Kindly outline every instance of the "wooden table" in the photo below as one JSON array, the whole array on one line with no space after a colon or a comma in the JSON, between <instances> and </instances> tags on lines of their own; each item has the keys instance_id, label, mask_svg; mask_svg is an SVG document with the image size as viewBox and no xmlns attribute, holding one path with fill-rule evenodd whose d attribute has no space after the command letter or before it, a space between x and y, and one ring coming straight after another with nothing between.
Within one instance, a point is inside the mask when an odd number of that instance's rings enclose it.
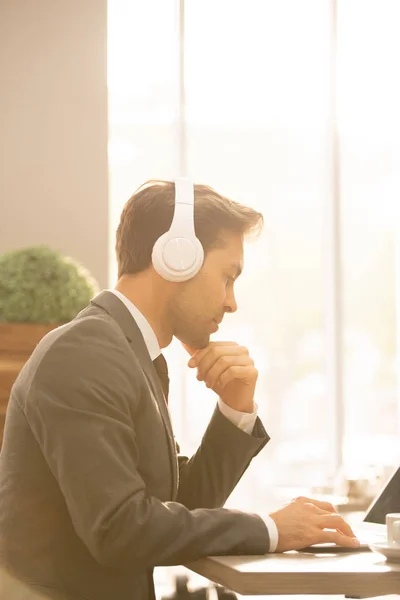
<instances>
[{"instance_id":1,"label":"wooden table","mask_svg":"<svg viewBox=\"0 0 400 600\"><path fill-rule=\"evenodd\" d=\"M189 563L186 567L214 582L218 583L235 592L245 595L267 595L272 594L283 595L300 594L343 595L354 598L365 598L390 594L400 594L400 563L389 563L381 556L372 552L335 552L330 553L317 553L291 552L261 556L240 556L210 557Z\"/></svg>"}]
</instances>

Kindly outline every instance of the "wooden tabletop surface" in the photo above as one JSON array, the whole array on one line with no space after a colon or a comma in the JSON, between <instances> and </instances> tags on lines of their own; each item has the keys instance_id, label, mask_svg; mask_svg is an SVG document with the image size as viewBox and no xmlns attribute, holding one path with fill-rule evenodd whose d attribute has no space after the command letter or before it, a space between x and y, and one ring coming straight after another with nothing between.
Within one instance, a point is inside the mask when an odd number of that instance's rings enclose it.
<instances>
[{"instance_id":1,"label":"wooden tabletop surface","mask_svg":"<svg viewBox=\"0 0 400 600\"><path fill-rule=\"evenodd\" d=\"M244 595L273 594L289 595L294 594L335 594L358 598L364 598L390 594L400 594L400 563L386 562L385 558L373 552L335 552L330 553L317 553L291 552L261 556L239 556L209 557L184 565L189 569L231 590Z\"/></svg>"}]
</instances>

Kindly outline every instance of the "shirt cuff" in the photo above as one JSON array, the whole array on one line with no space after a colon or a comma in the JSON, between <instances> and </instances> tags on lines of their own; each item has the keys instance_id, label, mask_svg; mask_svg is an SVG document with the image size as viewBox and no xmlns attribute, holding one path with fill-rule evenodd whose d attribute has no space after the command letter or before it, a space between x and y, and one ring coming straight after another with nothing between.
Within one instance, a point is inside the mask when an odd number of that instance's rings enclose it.
<instances>
[{"instance_id":1,"label":"shirt cuff","mask_svg":"<svg viewBox=\"0 0 400 600\"><path fill-rule=\"evenodd\" d=\"M278 530L275 521L270 516L266 515L260 515L260 517L264 522L267 528L269 535L270 540L270 544L268 552L271 553L275 552L278 544L279 536Z\"/></svg>"},{"instance_id":2,"label":"shirt cuff","mask_svg":"<svg viewBox=\"0 0 400 600\"><path fill-rule=\"evenodd\" d=\"M255 409L253 413L246 413L236 410L225 404L220 397L218 400L218 406L221 413L230 421L240 429L246 433L250 435L252 434L257 417L258 405L254 404Z\"/></svg>"}]
</instances>

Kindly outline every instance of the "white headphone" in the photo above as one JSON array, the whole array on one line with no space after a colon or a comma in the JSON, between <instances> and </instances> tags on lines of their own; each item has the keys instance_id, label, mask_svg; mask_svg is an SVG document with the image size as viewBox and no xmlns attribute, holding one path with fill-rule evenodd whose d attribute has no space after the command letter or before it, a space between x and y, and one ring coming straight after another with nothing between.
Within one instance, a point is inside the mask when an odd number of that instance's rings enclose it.
<instances>
[{"instance_id":1,"label":"white headphone","mask_svg":"<svg viewBox=\"0 0 400 600\"><path fill-rule=\"evenodd\" d=\"M204 258L204 251L200 241L196 236L194 225L194 184L188 179L180 178L175 180L175 203L174 214L170 229L155 242L152 253L152 262L155 269L162 278L175 282L182 282L193 278L201 268Z\"/></svg>"}]
</instances>

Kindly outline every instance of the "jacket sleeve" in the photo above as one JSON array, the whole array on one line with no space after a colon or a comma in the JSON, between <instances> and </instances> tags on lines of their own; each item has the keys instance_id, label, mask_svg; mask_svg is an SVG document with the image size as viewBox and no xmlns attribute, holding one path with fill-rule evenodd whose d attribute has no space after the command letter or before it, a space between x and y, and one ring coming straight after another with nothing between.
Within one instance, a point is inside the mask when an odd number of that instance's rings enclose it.
<instances>
[{"instance_id":1,"label":"jacket sleeve","mask_svg":"<svg viewBox=\"0 0 400 600\"><path fill-rule=\"evenodd\" d=\"M207 508L221 507L226 501L255 455L259 453L269 440L268 436L259 418L257 418L252 435L248 435L222 415L217 406L199 448L192 458L179 457L179 487L177 500L190 509L202 507Z\"/></svg>"},{"instance_id":2,"label":"jacket sleeve","mask_svg":"<svg viewBox=\"0 0 400 600\"><path fill-rule=\"evenodd\" d=\"M115 332L100 332L88 322L80 324L80 335L67 331L50 348L39 366L24 407L26 417L51 471L61 490L75 531L95 559L101 564L121 569L146 568L161 564L179 564L209 555L228 554L263 554L269 550L268 530L261 518L256 515L220 508L200 508L191 510L179 502L165 502L148 494L145 483L138 469L139 449L136 442L135 427L129 407L141 393L140 383L132 375L132 365L126 358L126 350ZM248 450L245 460L240 463L240 468L234 468L224 484L224 493L217 493L212 504L220 503L228 488L239 475L254 448ZM216 415L217 424L212 423L206 435L206 446L218 451L217 431L221 431L220 416ZM204 476L208 458L199 472Z\"/></svg>"}]
</instances>

